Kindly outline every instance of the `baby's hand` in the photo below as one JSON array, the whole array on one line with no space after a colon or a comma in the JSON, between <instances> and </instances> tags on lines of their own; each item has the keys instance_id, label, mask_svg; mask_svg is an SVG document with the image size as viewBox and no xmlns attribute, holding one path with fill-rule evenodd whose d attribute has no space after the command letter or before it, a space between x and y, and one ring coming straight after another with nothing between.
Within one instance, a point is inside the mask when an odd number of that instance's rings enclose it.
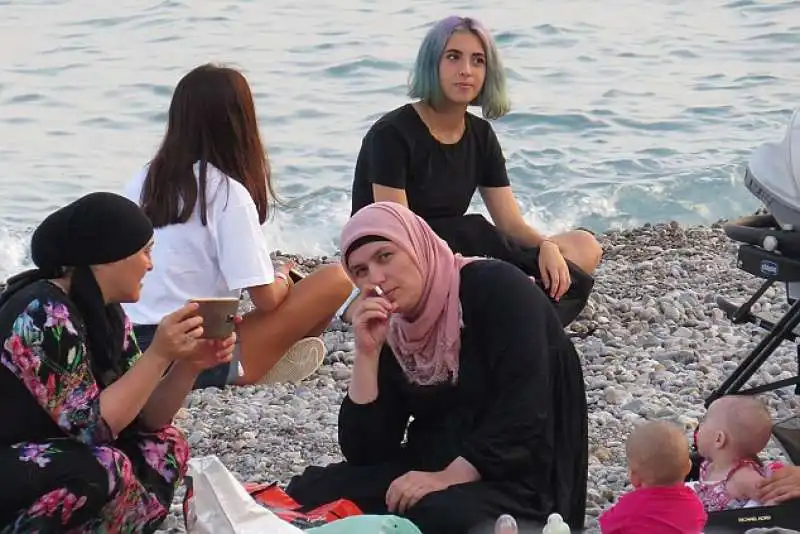
<instances>
[{"instance_id":1,"label":"baby's hand","mask_svg":"<svg viewBox=\"0 0 800 534\"><path fill-rule=\"evenodd\" d=\"M746 499L754 501L759 501L760 497L760 487L765 479L754 467L747 465L735 471L727 483L727 488L732 497L739 499Z\"/></svg>"}]
</instances>

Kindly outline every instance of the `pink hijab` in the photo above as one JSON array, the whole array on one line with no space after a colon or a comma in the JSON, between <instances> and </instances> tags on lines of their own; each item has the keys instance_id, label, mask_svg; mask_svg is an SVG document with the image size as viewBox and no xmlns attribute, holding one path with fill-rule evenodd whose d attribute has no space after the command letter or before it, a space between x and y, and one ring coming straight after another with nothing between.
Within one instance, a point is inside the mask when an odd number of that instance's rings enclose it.
<instances>
[{"instance_id":1,"label":"pink hijab","mask_svg":"<svg viewBox=\"0 0 800 534\"><path fill-rule=\"evenodd\" d=\"M478 258L466 258L452 252L448 244L437 235L424 220L402 205L392 202L377 202L362 208L344 226L341 235L342 263L349 276L353 278L346 263L345 255L351 245L360 238L371 236L384 237L409 254L422 274L423 284L421 299L412 318L397 314L391 316L387 340L404 372L411 382L421 385L429 385L444 382L451 376L454 383L458 375L460 346L460 332L462 325L461 306L459 296L461 267Z\"/></svg>"}]
</instances>

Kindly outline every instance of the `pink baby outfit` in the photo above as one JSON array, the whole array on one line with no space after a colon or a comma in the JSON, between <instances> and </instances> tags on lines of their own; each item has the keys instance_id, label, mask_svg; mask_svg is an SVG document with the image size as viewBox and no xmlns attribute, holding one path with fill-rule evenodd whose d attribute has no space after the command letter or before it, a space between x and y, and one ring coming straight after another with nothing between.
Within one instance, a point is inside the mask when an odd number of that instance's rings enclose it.
<instances>
[{"instance_id":1,"label":"pink baby outfit","mask_svg":"<svg viewBox=\"0 0 800 534\"><path fill-rule=\"evenodd\" d=\"M736 499L727 492L727 483L736 471L748 466L753 468L764 477L768 477L772 471L769 466L763 465L755 459L742 459L730 469L724 479L717 481L708 481L708 469L710 464L709 460L704 460L700 467L699 481L693 484L694 489L704 506L706 512L715 512L730 509L736 509L743 508L752 501L748 499Z\"/></svg>"}]
</instances>

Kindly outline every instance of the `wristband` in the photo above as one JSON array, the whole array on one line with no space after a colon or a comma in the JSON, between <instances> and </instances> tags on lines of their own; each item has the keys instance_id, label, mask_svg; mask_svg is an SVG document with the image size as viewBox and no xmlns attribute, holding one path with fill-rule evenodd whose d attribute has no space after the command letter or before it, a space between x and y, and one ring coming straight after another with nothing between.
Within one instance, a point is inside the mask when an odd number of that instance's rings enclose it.
<instances>
[{"instance_id":1,"label":"wristband","mask_svg":"<svg viewBox=\"0 0 800 534\"><path fill-rule=\"evenodd\" d=\"M285 273L281 272L276 272L275 274L275 278L284 280L287 284L287 286L291 286L291 281L288 276Z\"/></svg>"}]
</instances>

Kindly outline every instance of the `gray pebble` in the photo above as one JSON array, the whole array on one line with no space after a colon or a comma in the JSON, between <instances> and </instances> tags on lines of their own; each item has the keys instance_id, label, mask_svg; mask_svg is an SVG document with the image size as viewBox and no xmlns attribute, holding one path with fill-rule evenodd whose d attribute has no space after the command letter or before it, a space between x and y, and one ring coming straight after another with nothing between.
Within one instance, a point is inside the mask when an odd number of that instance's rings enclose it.
<instances>
[{"instance_id":1,"label":"gray pebble","mask_svg":"<svg viewBox=\"0 0 800 534\"><path fill-rule=\"evenodd\" d=\"M703 403L706 396L721 383L765 333L750 325L732 325L715 303L717 295L740 301L753 295L760 281L735 267L735 248L718 226L683 228L677 225L659 224L597 236L604 249L604 260L596 274L595 289L582 315L570 326L570 331L594 334L572 339L582 359L589 408L590 454L586 520L586 533L598 533L596 518L622 494L629 490L625 457L625 440L634 426L648 419L665 419L685 428L687 440L705 413ZM303 383L193 391L175 420L187 435L194 456L217 454L241 481L285 483L312 463L325 465L343 460L337 442L338 411L350 378L354 347L350 326L335 320L323 335L328 352L323 367ZM789 376L796 367L795 348L787 344L778 348L753 381ZM793 395L764 394L774 417L786 417L800 409L800 403ZM781 312L787 308L783 287L769 289L762 298L761 308ZM176 495L170 515L159 532L183 532L180 490ZM772 442L763 457L785 459ZM321 262L317 259L293 258L309 270Z\"/></svg>"}]
</instances>

